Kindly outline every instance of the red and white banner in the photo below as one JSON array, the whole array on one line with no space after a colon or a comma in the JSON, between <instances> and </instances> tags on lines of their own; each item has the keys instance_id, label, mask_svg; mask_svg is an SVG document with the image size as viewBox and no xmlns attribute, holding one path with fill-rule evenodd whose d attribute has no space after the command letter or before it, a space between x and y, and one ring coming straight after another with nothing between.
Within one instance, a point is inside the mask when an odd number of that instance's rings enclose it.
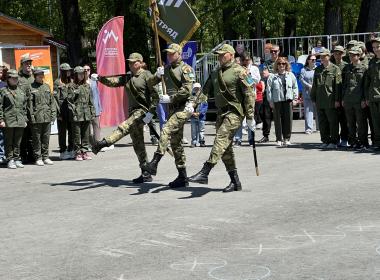
<instances>
[{"instance_id":1,"label":"red and white banner","mask_svg":"<svg viewBox=\"0 0 380 280\"><path fill-rule=\"evenodd\" d=\"M120 16L111 19L104 25L98 34L96 48L97 72L99 76L108 76L125 74L125 59L123 49L123 39L124 17ZM128 115L128 102L126 94L124 92L124 87L112 88L99 83L98 84L103 112L100 118L101 127L115 126L125 120Z\"/></svg>"}]
</instances>

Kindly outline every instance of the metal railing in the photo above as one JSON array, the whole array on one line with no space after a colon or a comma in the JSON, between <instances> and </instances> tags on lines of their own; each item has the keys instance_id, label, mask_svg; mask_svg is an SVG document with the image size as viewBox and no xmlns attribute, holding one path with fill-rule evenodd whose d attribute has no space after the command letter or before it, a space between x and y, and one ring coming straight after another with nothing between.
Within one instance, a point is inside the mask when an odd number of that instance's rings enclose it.
<instances>
[{"instance_id":1,"label":"metal railing","mask_svg":"<svg viewBox=\"0 0 380 280\"><path fill-rule=\"evenodd\" d=\"M342 46L346 46L349 42L349 41L354 40L365 42L365 43L369 41L372 34L376 34L377 38L378 37L380 36L380 32L374 32L370 33L358 33L342 34L338 34L330 35L331 47L333 43L334 42L338 42L338 44Z\"/></svg>"}]
</instances>

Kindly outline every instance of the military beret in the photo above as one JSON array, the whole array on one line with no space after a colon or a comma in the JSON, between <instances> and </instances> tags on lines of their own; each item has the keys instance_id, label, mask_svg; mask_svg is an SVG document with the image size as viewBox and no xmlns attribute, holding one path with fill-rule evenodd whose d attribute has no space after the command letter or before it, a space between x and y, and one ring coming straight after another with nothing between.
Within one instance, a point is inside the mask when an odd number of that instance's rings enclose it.
<instances>
[{"instance_id":1,"label":"military beret","mask_svg":"<svg viewBox=\"0 0 380 280\"><path fill-rule=\"evenodd\" d=\"M64 63L60 65L60 70L65 71L67 71L72 70L71 66L67 63Z\"/></svg>"},{"instance_id":2,"label":"military beret","mask_svg":"<svg viewBox=\"0 0 380 280\"><path fill-rule=\"evenodd\" d=\"M76 66L74 69L74 73L84 73L84 68L80 66Z\"/></svg>"},{"instance_id":3,"label":"military beret","mask_svg":"<svg viewBox=\"0 0 380 280\"><path fill-rule=\"evenodd\" d=\"M376 37L372 39L371 42L372 43L376 42L379 43L380 43L380 37Z\"/></svg>"},{"instance_id":4,"label":"military beret","mask_svg":"<svg viewBox=\"0 0 380 280\"><path fill-rule=\"evenodd\" d=\"M44 72L43 68L37 67L33 70L33 72L34 76L44 74Z\"/></svg>"},{"instance_id":5,"label":"military beret","mask_svg":"<svg viewBox=\"0 0 380 280\"><path fill-rule=\"evenodd\" d=\"M215 51L216 54L224 54L226 53L235 54L235 50L232 46L228 44L224 44L221 48Z\"/></svg>"},{"instance_id":6,"label":"military beret","mask_svg":"<svg viewBox=\"0 0 380 280\"><path fill-rule=\"evenodd\" d=\"M331 56L331 54L329 50L327 49L322 50L319 54L321 56Z\"/></svg>"},{"instance_id":7,"label":"military beret","mask_svg":"<svg viewBox=\"0 0 380 280\"><path fill-rule=\"evenodd\" d=\"M18 74L16 70L15 69L11 69L7 71L7 77L12 78L18 78Z\"/></svg>"},{"instance_id":8,"label":"military beret","mask_svg":"<svg viewBox=\"0 0 380 280\"><path fill-rule=\"evenodd\" d=\"M131 62L141 61L142 63L143 59L143 56L139 53L134 53L130 54L128 59L127 60Z\"/></svg>"},{"instance_id":9,"label":"military beret","mask_svg":"<svg viewBox=\"0 0 380 280\"><path fill-rule=\"evenodd\" d=\"M33 61L30 56L29 54L25 54L27 55L23 55L21 58L20 63L22 64L29 61Z\"/></svg>"},{"instance_id":10,"label":"military beret","mask_svg":"<svg viewBox=\"0 0 380 280\"><path fill-rule=\"evenodd\" d=\"M337 46L335 46L334 50L331 52L340 52L344 53L344 47L339 45Z\"/></svg>"},{"instance_id":11,"label":"military beret","mask_svg":"<svg viewBox=\"0 0 380 280\"><path fill-rule=\"evenodd\" d=\"M182 54L182 47L180 45L173 43L169 45L167 49L164 49L164 51L170 53L174 53L179 52L177 53Z\"/></svg>"},{"instance_id":12,"label":"military beret","mask_svg":"<svg viewBox=\"0 0 380 280\"><path fill-rule=\"evenodd\" d=\"M362 50L359 46L355 46L351 48L349 52L349 54L353 54L360 55L362 54Z\"/></svg>"}]
</instances>

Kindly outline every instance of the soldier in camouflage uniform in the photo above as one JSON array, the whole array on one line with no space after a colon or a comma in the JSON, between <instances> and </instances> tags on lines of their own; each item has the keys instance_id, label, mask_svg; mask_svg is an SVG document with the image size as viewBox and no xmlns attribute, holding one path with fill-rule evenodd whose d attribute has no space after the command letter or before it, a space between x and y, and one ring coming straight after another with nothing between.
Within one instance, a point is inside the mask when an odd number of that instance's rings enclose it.
<instances>
[{"instance_id":1,"label":"soldier in camouflage uniform","mask_svg":"<svg viewBox=\"0 0 380 280\"><path fill-rule=\"evenodd\" d=\"M24 91L24 95L25 94L30 85L34 82L34 78L32 74L32 63L33 61L30 56L27 54L22 56L20 62L21 68L19 72L19 88ZM24 163L32 162L34 161L34 157L32 143L32 137L31 126L28 121L27 127L25 127L21 144L21 158Z\"/></svg>"},{"instance_id":2,"label":"soldier in camouflage uniform","mask_svg":"<svg viewBox=\"0 0 380 280\"><path fill-rule=\"evenodd\" d=\"M320 54L321 58L322 64L316 68L311 93L311 100L316 103L320 127L320 131L322 144L320 148L336 149L339 142L339 125L337 109L341 104L341 72L338 66L335 65L330 62L331 53L327 50Z\"/></svg>"},{"instance_id":3,"label":"soldier in camouflage uniform","mask_svg":"<svg viewBox=\"0 0 380 280\"><path fill-rule=\"evenodd\" d=\"M54 96L56 100L57 106L57 113L58 138L60 157L61 160L65 160L74 158L73 145L72 124L69 117L69 111L67 98L68 96L68 86L71 82L71 71L72 69L69 64L65 63L60 65L60 77L54 81Z\"/></svg>"},{"instance_id":4,"label":"soldier in camouflage uniform","mask_svg":"<svg viewBox=\"0 0 380 280\"><path fill-rule=\"evenodd\" d=\"M152 161L147 164L144 169L156 176L158 164L170 143L175 158L175 162L179 175L175 180L169 183L169 187L175 188L188 186L186 167L186 159L182 143L184 125L191 116L194 111L194 103L191 98L192 94L193 83L196 79L192 68L183 61L181 57L182 51L182 47L177 44L171 44L166 50L169 64L166 68L158 67L155 77L151 80L154 84L158 84L163 76L166 85L167 95L160 96L160 103L169 103L169 117L162 130L157 150L154 155Z\"/></svg>"},{"instance_id":5,"label":"soldier in camouflage uniform","mask_svg":"<svg viewBox=\"0 0 380 280\"><path fill-rule=\"evenodd\" d=\"M373 123L373 131L370 132L375 135L373 135L373 146L376 150L380 150L380 38L373 38L372 41L372 45L375 56L369 63L369 66L366 74L364 90L365 90L366 103L369 107L371 112Z\"/></svg>"},{"instance_id":6,"label":"soldier in camouflage uniform","mask_svg":"<svg viewBox=\"0 0 380 280\"><path fill-rule=\"evenodd\" d=\"M129 115L128 119L121 123L113 133L95 144L92 151L96 154L104 147L112 145L127 135L130 134L133 143L133 147L139 161L140 169L147 161L147 155L144 140L144 124L151 122L154 113L158 102L158 95L157 88L148 82L153 76L151 72L142 68L143 64L143 58L141 54L137 53L133 53L128 57L129 67L133 75L128 81L126 75L110 78L99 76L98 80L107 86L114 87L118 87L125 86L126 92L128 96L129 104ZM152 178L150 173L142 170L141 176L140 176L132 181L137 184L147 182L151 182Z\"/></svg>"},{"instance_id":7,"label":"soldier in camouflage uniform","mask_svg":"<svg viewBox=\"0 0 380 280\"><path fill-rule=\"evenodd\" d=\"M28 114L32 132L33 147L35 162L37 166L52 165L53 163L49 158L49 144L51 128L51 123L56 119L56 102L48 84L44 83L44 71L40 68L36 68L33 72L35 80L27 91L28 103Z\"/></svg>"},{"instance_id":8,"label":"soldier in camouflage uniform","mask_svg":"<svg viewBox=\"0 0 380 280\"><path fill-rule=\"evenodd\" d=\"M220 67L211 73L203 89L205 95L215 97L215 103L218 110L216 125L216 135L209 159L205 162L203 167L198 173L193 176L189 177L189 181L204 184L208 184L208 176L211 170L221 158L231 179L230 183L222 192L240 191L242 188L237 172L232 144L233 138L237 130L241 125L244 118L246 116L248 127L253 131L255 130L254 111L255 99L253 79L245 69L233 61L235 51L232 46L225 44L221 49L216 51L219 56Z\"/></svg>"},{"instance_id":9,"label":"soldier in camouflage uniform","mask_svg":"<svg viewBox=\"0 0 380 280\"><path fill-rule=\"evenodd\" d=\"M26 109L27 103L27 97L23 90L18 86L18 75L16 70L10 69L7 74L7 87L0 89L0 127L4 129L5 150L6 158L8 162L8 168L13 169L24 167L21 161L20 154L20 146L24 129L27 123L27 113Z\"/></svg>"}]
</instances>

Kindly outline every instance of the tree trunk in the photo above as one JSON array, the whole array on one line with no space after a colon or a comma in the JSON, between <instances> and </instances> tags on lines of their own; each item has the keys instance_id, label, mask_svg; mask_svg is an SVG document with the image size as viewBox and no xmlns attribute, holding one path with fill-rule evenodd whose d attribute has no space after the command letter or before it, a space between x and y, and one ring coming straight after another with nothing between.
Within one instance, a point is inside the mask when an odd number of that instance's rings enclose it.
<instances>
[{"instance_id":1,"label":"tree trunk","mask_svg":"<svg viewBox=\"0 0 380 280\"><path fill-rule=\"evenodd\" d=\"M339 34L343 33L343 17L342 4L343 4L341 0L326 0L325 3L325 10L324 15L325 13L324 28L324 34Z\"/></svg>"},{"instance_id":2,"label":"tree trunk","mask_svg":"<svg viewBox=\"0 0 380 280\"><path fill-rule=\"evenodd\" d=\"M229 0L222 0L222 7L223 27L223 32L224 40L229 40L238 39L237 37L237 33L233 30L232 25L232 19L234 15L234 4Z\"/></svg>"},{"instance_id":3,"label":"tree trunk","mask_svg":"<svg viewBox=\"0 0 380 280\"><path fill-rule=\"evenodd\" d=\"M84 31L82 26L80 14L79 9L78 0L60 0L61 7L63 20L65 41L67 42L68 46L68 56L70 64L73 66L79 65L83 62L84 58L82 51L82 40L84 35Z\"/></svg>"},{"instance_id":4,"label":"tree trunk","mask_svg":"<svg viewBox=\"0 0 380 280\"><path fill-rule=\"evenodd\" d=\"M356 29L357 32L373 32L378 30L380 23L380 16L379 18L380 10L380 1L378 0L362 0L358 21Z\"/></svg>"}]
</instances>

